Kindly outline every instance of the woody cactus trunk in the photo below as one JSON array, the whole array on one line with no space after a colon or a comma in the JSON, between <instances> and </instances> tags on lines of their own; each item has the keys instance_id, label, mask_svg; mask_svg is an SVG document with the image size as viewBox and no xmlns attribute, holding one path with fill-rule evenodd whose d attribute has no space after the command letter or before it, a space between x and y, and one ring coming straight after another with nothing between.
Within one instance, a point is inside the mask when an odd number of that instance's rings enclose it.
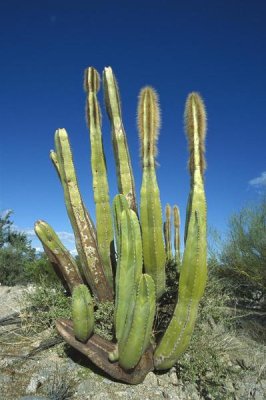
<instances>
[{"instance_id":1,"label":"woody cactus trunk","mask_svg":"<svg viewBox=\"0 0 266 400\"><path fill-rule=\"evenodd\" d=\"M163 224L162 209L156 171L157 140L160 126L160 115L158 97L154 89L150 87L143 88L140 93L138 108L138 127L141 146L142 178L139 211L137 206L134 180L126 136L122 121L122 113L117 81L110 67L104 69L103 78L106 108L110 120L119 192L110 205L108 181L101 129L102 125L100 108L97 97L100 87L100 77L96 70L90 66L85 73L85 88L87 95L86 109L91 145L91 163L96 220L95 226L81 196L78 185L68 135L65 129L57 129L55 135L55 151L51 151L50 156L63 188L66 207L74 232L81 269L52 229L45 221L36 221L35 230L52 264L72 294L72 320L60 320L56 322L57 330L69 344L85 355L100 368L115 379L133 384L141 383L150 370L164 370L172 367L188 346L195 324L199 302L203 294L207 278L206 257L206 205L204 187L206 118L204 104L198 93L192 93L188 96L185 109L185 122L190 152L189 165L191 183L186 215L184 253L181 261L179 245L179 210L174 206L174 239L175 257L179 273L178 295L173 315L165 332L159 338L154 329L154 321L166 289L166 266L169 261L173 262L169 204L166 212L167 220ZM114 336L111 342L94 333L94 305L110 301L114 303Z\"/></svg>"}]
</instances>

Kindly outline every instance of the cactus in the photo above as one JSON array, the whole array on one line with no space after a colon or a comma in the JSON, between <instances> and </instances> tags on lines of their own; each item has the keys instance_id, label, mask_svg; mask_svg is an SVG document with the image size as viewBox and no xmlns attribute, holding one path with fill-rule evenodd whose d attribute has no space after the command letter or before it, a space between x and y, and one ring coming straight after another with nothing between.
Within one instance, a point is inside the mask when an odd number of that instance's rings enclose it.
<instances>
[{"instance_id":1,"label":"cactus","mask_svg":"<svg viewBox=\"0 0 266 400\"><path fill-rule=\"evenodd\" d=\"M123 330L123 335L119 341L118 339L118 344L119 364L126 370L131 369L135 367L146 350L151 343L152 330L155 313L155 306L156 302L155 293L155 287L153 279L147 274L142 274L137 288L134 306Z\"/></svg>"},{"instance_id":2,"label":"cactus","mask_svg":"<svg viewBox=\"0 0 266 400\"><path fill-rule=\"evenodd\" d=\"M134 179L128 147L124 127L122 121L122 116L119 92L117 82L112 70L110 67L105 67L103 75L105 100L106 108L112 127L112 138L115 158L119 192L125 196L131 209L133 209L137 214L137 209Z\"/></svg>"},{"instance_id":3,"label":"cactus","mask_svg":"<svg viewBox=\"0 0 266 400\"><path fill-rule=\"evenodd\" d=\"M95 296L99 298L100 301L112 300L112 290L105 275L98 248L91 226L87 219L87 215L79 190L72 158L72 154L66 130L62 129L58 129L55 134L55 143L60 175L64 190L66 206L75 236L78 254L79 254L83 268L83 273Z\"/></svg>"},{"instance_id":4,"label":"cactus","mask_svg":"<svg viewBox=\"0 0 266 400\"><path fill-rule=\"evenodd\" d=\"M38 237L42 243L49 258L49 259L56 269L57 270L58 269L67 285L68 285L71 292L78 285L83 283L82 278L77 265L74 259L68 251L64 246L52 228L44 221L37 221L35 224L35 231Z\"/></svg>"},{"instance_id":5,"label":"cactus","mask_svg":"<svg viewBox=\"0 0 266 400\"><path fill-rule=\"evenodd\" d=\"M203 177L205 165L204 153L205 125L205 112L203 102L198 94L193 93L188 96L185 113L186 127L188 136L190 152L190 159L189 163L191 178L191 191L188 206L186 243L180 276L179 285L178 301L171 321L165 333L154 354L155 360L155 367L158 369L166 369L172 367L178 358L186 349L189 343L194 327L197 315L198 304L203 294L206 283L207 273L206 224L206 203L204 190Z\"/></svg>"},{"instance_id":6,"label":"cactus","mask_svg":"<svg viewBox=\"0 0 266 400\"><path fill-rule=\"evenodd\" d=\"M101 115L97 99L97 93L100 87L100 81L98 72L94 68L90 67L85 71L85 80L84 85L85 89L88 93L87 98L87 118L90 131L91 155L91 163L93 179L94 200L96 208L96 219L97 241L99 250L103 264L104 272L110 286L113 287L113 278L111 260L111 254L114 244L111 208L109 200L109 191L107 177L105 160L102 143L101 122Z\"/></svg>"},{"instance_id":7,"label":"cactus","mask_svg":"<svg viewBox=\"0 0 266 400\"><path fill-rule=\"evenodd\" d=\"M105 68L103 76L106 108L111 122L119 192L114 198L112 208L109 204L107 176L102 139L100 109L97 99L97 94L100 88L98 71L91 67L86 70L85 83L87 94L87 117L90 130L92 175L96 210L96 229L80 195L67 133L64 129L57 129L55 137L56 151L51 151L50 156L64 190L65 203L74 232L82 269L80 273L74 260L49 225L42 221L36 221L35 230L55 268L59 270L73 294L72 321L62 320L56 321L57 330L69 344L85 355L101 369L115 379L134 384L142 382L148 372L154 369L161 370L171 368L188 346L196 322L198 305L204 291L207 277L206 246L206 202L204 188L206 117L203 101L197 93L191 93L186 100L185 121L189 146L190 191L187 206L185 228L185 247L182 261L180 251L180 220L178 206L173 206L174 224L174 259L180 273L178 285L178 300L170 323L158 342L153 329L157 301L159 305L166 286L165 269L167 262L172 261L171 232L171 207L166 205L166 221L163 227L160 194L156 176L157 141L160 122L158 98L153 88L146 87L140 91L138 110L138 123L141 146L142 176L139 218L137 206L134 181L122 118L117 82L110 67ZM83 279L88 285L96 305L100 302L114 301L114 337L112 343L93 332L94 321L92 300L88 287L82 284ZM113 228L111 222L111 209L113 214ZM113 244L113 231L115 235L115 248Z\"/></svg>"},{"instance_id":8,"label":"cactus","mask_svg":"<svg viewBox=\"0 0 266 400\"><path fill-rule=\"evenodd\" d=\"M154 280L156 288L156 294L157 300L165 292L165 266L166 258L164 246L162 214L159 189L157 182L155 168L155 160L157 153L157 145L158 133L160 122L160 118L158 100L156 92L151 87L145 87L141 92L139 97L138 112L138 123L141 146L142 165L143 169L140 206L140 218L142 231L143 251L144 266L146 273L150 274Z\"/></svg>"},{"instance_id":9,"label":"cactus","mask_svg":"<svg viewBox=\"0 0 266 400\"><path fill-rule=\"evenodd\" d=\"M115 236L116 248L116 252L119 257L120 253L120 227L122 211L124 210L128 210L129 206L125 196L124 196L120 194L116 195L113 201L113 214L114 224Z\"/></svg>"},{"instance_id":10,"label":"cactus","mask_svg":"<svg viewBox=\"0 0 266 400\"><path fill-rule=\"evenodd\" d=\"M129 210L123 210L121 214L120 231L120 253L118 257L116 276L116 287L115 310L115 328L118 342L124 333L126 323L134 303L135 299L136 288L142 272L142 249L140 227L137 217L133 210L127 209Z\"/></svg>"},{"instance_id":11,"label":"cactus","mask_svg":"<svg viewBox=\"0 0 266 400\"><path fill-rule=\"evenodd\" d=\"M165 246L165 250L167 259L167 263L168 262L172 261L173 256L172 255L171 227L171 206L168 204L167 203L165 210L165 215L166 219L164 223L164 228Z\"/></svg>"},{"instance_id":12,"label":"cactus","mask_svg":"<svg viewBox=\"0 0 266 400\"><path fill-rule=\"evenodd\" d=\"M179 209L177 205L174 205L173 209L174 221L174 245L175 255L174 257L175 263L179 268L181 260L180 247L180 214Z\"/></svg>"},{"instance_id":13,"label":"cactus","mask_svg":"<svg viewBox=\"0 0 266 400\"><path fill-rule=\"evenodd\" d=\"M73 328L75 336L78 340L82 342L86 342L92 334L94 327L94 309L93 302L92 298L88 289L85 285L81 284L81 285L75 287L72 296L72 312Z\"/></svg>"}]
</instances>

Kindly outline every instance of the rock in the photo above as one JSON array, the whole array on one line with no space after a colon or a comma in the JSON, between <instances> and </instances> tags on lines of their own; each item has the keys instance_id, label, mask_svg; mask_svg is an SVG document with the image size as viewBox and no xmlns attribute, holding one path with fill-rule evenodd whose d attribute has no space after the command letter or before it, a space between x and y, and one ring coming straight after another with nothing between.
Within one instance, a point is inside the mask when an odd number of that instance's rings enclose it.
<instances>
[{"instance_id":1,"label":"rock","mask_svg":"<svg viewBox=\"0 0 266 400\"><path fill-rule=\"evenodd\" d=\"M31 394L36 393L37 389L48 379L47 373L37 373L39 374L34 374L31 378L29 383L26 389L26 393L29 394Z\"/></svg>"},{"instance_id":2,"label":"rock","mask_svg":"<svg viewBox=\"0 0 266 400\"><path fill-rule=\"evenodd\" d=\"M47 397L33 396L32 396L25 396L21 397L17 400L52 400Z\"/></svg>"},{"instance_id":3,"label":"rock","mask_svg":"<svg viewBox=\"0 0 266 400\"><path fill-rule=\"evenodd\" d=\"M153 372L149 372L145 378L145 379L143 383L145 385L158 386L158 381L157 377Z\"/></svg>"},{"instance_id":4,"label":"rock","mask_svg":"<svg viewBox=\"0 0 266 400\"><path fill-rule=\"evenodd\" d=\"M181 385L180 384L180 383L177 376L176 369L174 366L169 372L170 383L175 386Z\"/></svg>"}]
</instances>

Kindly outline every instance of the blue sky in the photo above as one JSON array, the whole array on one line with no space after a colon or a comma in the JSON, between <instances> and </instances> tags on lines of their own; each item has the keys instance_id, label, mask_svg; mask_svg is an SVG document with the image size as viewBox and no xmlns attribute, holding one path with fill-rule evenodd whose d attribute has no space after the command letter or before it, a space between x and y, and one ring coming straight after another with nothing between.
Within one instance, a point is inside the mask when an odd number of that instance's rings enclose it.
<instances>
[{"instance_id":1,"label":"blue sky","mask_svg":"<svg viewBox=\"0 0 266 400\"><path fill-rule=\"evenodd\" d=\"M147 83L156 89L160 99L162 123L159 140L159 150L157 174L163 207L168 203L180 205L183 222L189 186L187 143L183 127L183 112L187 94L192 91L199 91L205 100L208 115L206 187L209 225L221 231L225 230L229 216L260 196L266 186L265 144L266 71L266 5L264 1L254 0L215 1L211 0L161 1L126 0L116 1L8 1L0 4L0 136L0 210L14 209L14 221L17 227L28 232L34 246L39 247L39 242L32 235L34 220L43 219L50 223L63 239L70 250L74 248L73 236L64 205L62 189L49 159L49 152L54 146L54 131L60 127L66 128L69 134L81 190L85 202L93 216L94 210L91 176L89 136L85 121L85 94L83 90L83 75L85 67L94 66L100 73L105 66L112 66L118 80L122 101L123 119L127 134L138 194L141 182L138 136L136 126L136 112L138 93ZM112 198L117 192L109 122L105 115L102 90L99 96L103 114L103 137L108 165L110 192Z\"/></svg>"}]
</instances>

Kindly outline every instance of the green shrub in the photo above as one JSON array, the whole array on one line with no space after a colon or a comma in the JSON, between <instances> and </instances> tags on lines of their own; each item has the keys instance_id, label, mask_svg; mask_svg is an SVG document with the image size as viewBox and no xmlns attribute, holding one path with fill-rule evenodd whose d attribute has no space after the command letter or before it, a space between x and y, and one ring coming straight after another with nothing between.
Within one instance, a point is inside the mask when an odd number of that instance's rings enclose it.
<instances>
[{"instance_id":1,"label":"green shrub","mask_svg":"<svg viewBox=\"0 0 266 400\"><path fill-rule=\"evenodd\" d=\"M30 242L25 233L17 231L13 226L13 222L11 219L12 211L8 211L7 213L0 215L0 282L2 285L13 286L18 284L21 285L25 285L28 283L35 283L39 284L44 279L52 282L57 278L54 271L45 253L37 254L35 249L32 247Z\"/></svg>"},{"instance_id":2,"label":"green shrub","mask_svg":"<svg viewBox=\"0 0 266 400\"><path fill-rule=\"evenodd\" d=\"M229 230L227 240L217 257L218 263L217 273L219 277L223 279L231 293L239 304L243 305L247 304L252 305L262 305L266 287L266 197L264 197L260 203L252 207L245 208L237 214L232 216L229 223Z\"/></svg>"}]
</instances>

